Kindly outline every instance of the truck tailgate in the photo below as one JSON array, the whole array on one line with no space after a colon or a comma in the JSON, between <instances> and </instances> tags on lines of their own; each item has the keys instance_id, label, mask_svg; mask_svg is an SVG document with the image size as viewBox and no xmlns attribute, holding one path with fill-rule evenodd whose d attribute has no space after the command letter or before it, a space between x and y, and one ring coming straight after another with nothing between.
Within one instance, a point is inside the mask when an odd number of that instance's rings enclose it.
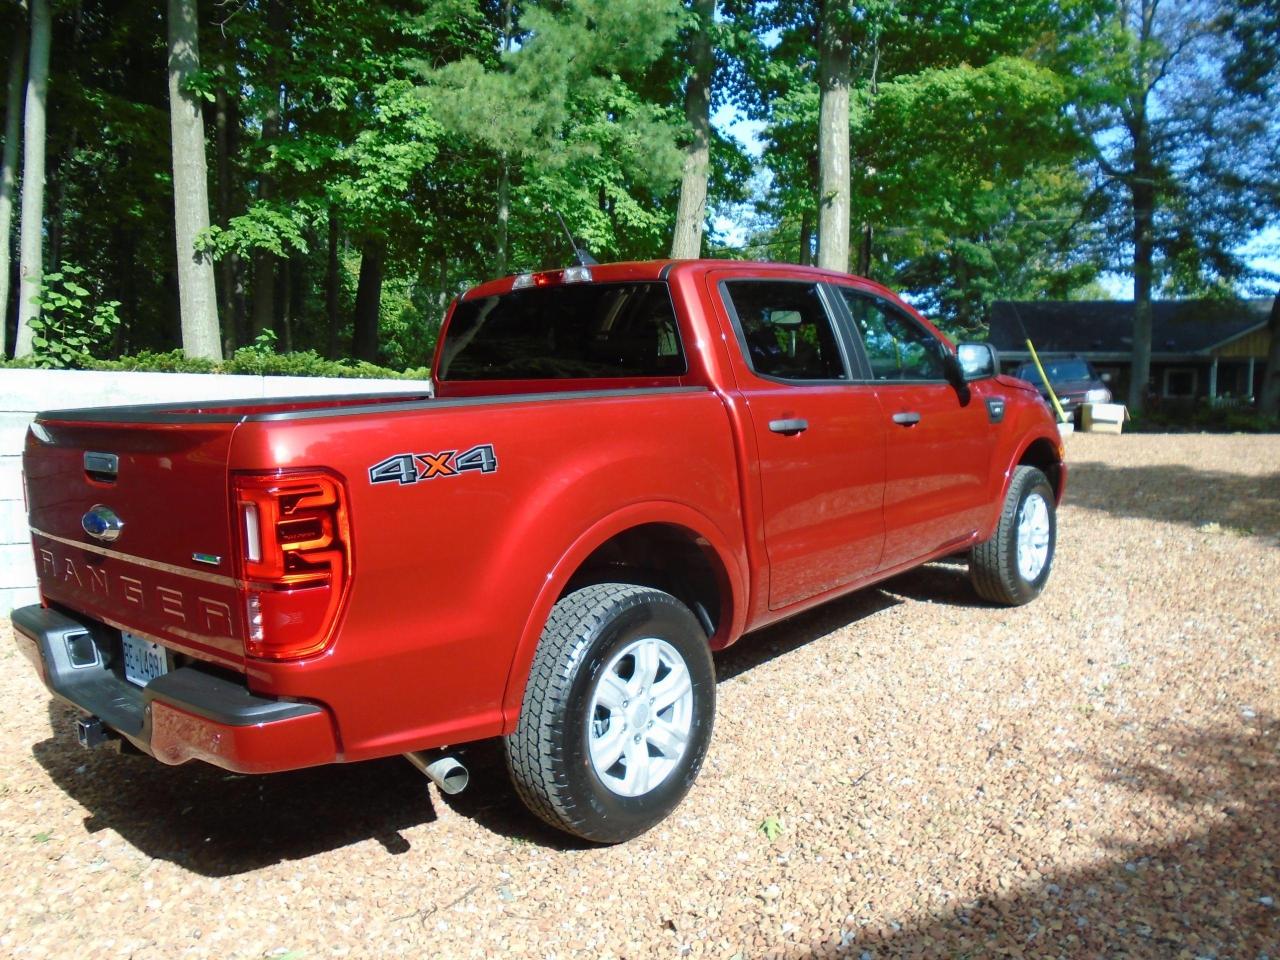
<instances>
[{"instance_id":1,"label":"truck tailgate","mask_svg":"<svg viewBox=\"0 0 1280 960\"><path fill-rule=\"evenodd\" d=\"M193 655L239 669L243 664L244 614L234 575L227 456L237 417L194 422L119 423L60 421L55 414L44 414L29 433L23 466L40 588L45 599Z\"/></svg>"}]
</instances>

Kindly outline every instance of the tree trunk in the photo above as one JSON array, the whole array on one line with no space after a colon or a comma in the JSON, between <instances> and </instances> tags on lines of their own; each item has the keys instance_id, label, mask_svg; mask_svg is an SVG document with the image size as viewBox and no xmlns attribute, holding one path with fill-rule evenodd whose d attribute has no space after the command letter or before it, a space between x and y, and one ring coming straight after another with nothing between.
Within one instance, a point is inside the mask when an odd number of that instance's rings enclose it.
<instances>
[{"instance_id":1,"label":"tree trunk","mask_svg":"<svg viewBox=\"0 0 1280 960\"><path fill-rule=\"evenodd\" d=\"M868 55L870 60L870 71L868 89L868 99L865 109L869 111L873 109L875 101L878 96L878 76L881 59L880 27L878 23L871 28L870 42L871 48ZM874 226L869 219L863 219L855 272L859 276L870 277L873 250ZM874 176L874 171L870 164L863 167L864 176L868 179Z\"/></svg>"},{"instance_id":2,"label":"tree trunk","mask_svg":"<svg viewBox=\"0 0 1280 960\"><path fill-rule=\"evenodd\" d=\"M1274 417L1280 417L1280 293L1273 298L1268 325L1270 344L1258 407L1262 413Z\"/></svg>"},{"instance_id":3,"label":"tree trunk","mask_svg":"<svg viewBox=\"0 0 1280 960\"><path fill-rule=\"evenodd\" d=\"M310 278L308 270L308 260L304 255L295 252L291 257L290 283L288 287L289 307L290 351L300 349L298 338L299 333L306 337L306 317L307 293L310 288ZM311 232L309 242L315 245L317 238Z\"/></svg>"},{"instance_id":4,"label":"tree trunk","mask_svg":"<svg viewBox=\"0 0 1280 960\"><path fill-rule=\"evenodd\" d=\"M354 320L353 354L358 359L376 363L378 352L379 320L382 279L382 244L378 241L370 239L363 244Z\"/></svg>"},{"instance_id":5,"label":"tree trunk","mask_svg":"<svg viewBox=\"0 0 1280 960\"><path fill-rule=\"evenodd\" d=\"M510 237L509 225L510 213L510 162L508 154L504 151L500 154L500 164L497 194L495 262L493 270L495 276L505 276L508 270ZM504 0L502 7L502 25L501 50L503 54L509 53L511 46L512 20L512 0Z\"/></svg>"},{"instance_id":6,"label":"tree trunk","mask_svg":"<svg viewBox=\"0 0 1280 960\"><path fill-rule=\"evenodd\" d=\"M197 0L168 0L168 31L169 43L168 78L172 148L175 222L182 347L187 356L222 360L221 334L217 311L217 296L213 264L209 254L196 251L196 239L209 228L209 208L204 126L200 99L186 87L199 71Z\"/></svg>"},{"instance_id":7,"label":"tree trunk","mask_svg":"<svg viewBox=\"0 0 1280 960\"><path fill-rule=\"evenodd\" d=\"M1140 413L1145 404L1150 376L1152 337L1152 306L1154 247L1154 214L1155 194L1153 180L1154 169L1145 136L1140 136L1137 145L1131 189L1133 209L1133 251L1134 307L1132 356L1128 403L1130 413Z\"/></svg>"},{"instance_id":8,"label":"tree trunk","mask_svg":"<svg viewBox=\"0 0 1280 960\"><path fill-rule=\"evenodd\" d=\"M265 103L262 120L261 141L265 146L278 137L281 124L281 103L283 96L281 80L280 50L288 42L284 34L288 24L288 11L283 0L269 0L267 14L268 29L271 45L266 66L266 75L271 85L271 95ZM274 329L276 316L275 283L276 255L259 247L253 254L253 299L251 331L255 338L265 330ZM271 199L274 185L270 172L260 170L258 199L264 201ZM264 155L269 156L269 150L264 150Z\"/></svg>"},{"instance_id":9,"label":"tree trunk","mask_svg":"<svg viewBox=\"0 0 1280 960\"><path fill-rule=\"evenodd\" d=\"M510 179L510 167L508 155L504 152L500 158L500 168L497 195L497 233L495 247L495 261L493 269L494 276L503 276L507 275L509 256Z\"/></svg>"},{"instance_id":10,"label":"tree trunk","mask_svg":"<svg viewBox=\"0 0 1280 960\"><path fill-rule=\"evenodd\" d=\"M238 116L234 99L227 94L226 38L220 31L222 63L218 66L222 79L216 92L215 108L216 200L216 223L225 230L232 216L232 171L231 158L234 147L233 124L238 125ZM241 333L242 322L237 313L236 285L239 255L230 250L218 261L217 272L219 300L218 309L223 325L223 341L228 355L236 349Z\"/></svg>"},{"instance_id":11,"label":"tree trunk","mask_svg":"<svg viewBox=\"0 0 1280 960\"><path fill-rule=\"evenodd\" d=\"M16 358L32 353L34 331L30 326L31 320L39 318L40 310L37 301L43 278L43 218L45 175L47 87L50 50L50 18L47 0L32 0L30 58L25 97L23 143L24 149L21 220L19 306L15 353Z\"/></svg>"},{"instance_id":12,"label":"tree trunk","mask_svg":"<svg viewBox=\"0 0 1280 960\"><path fill-rule=\"evenodd\" d=\"M63 263L64 214L66 210L67 180L64 168L78 149L78 130L72 126L64 153L55 157L54 164L46 166L46 199L44 217L47 247L46 261L58 271Z\"/></svg>"},{"instance_id":13,"label":"tree trunk","mask_svg":"<svg viewBox=\"0 0 1280 960\"><path fill-rule=\"evenodd\" d=\"M439 256L437 282L439 310L443 313L447 309L452 297L449 284L449 259L447 254L443 252Z\"/></svg>"},{"instance_id":14,"label":"tree trunk","mask_svg":"<svg viewBox=\"0 0 1280 960\"><path fill-rule=\"evenodd\" d=\"M846 272L849 265L850 190L850 153L849 106L851 26L844 4L827 0L821 5L819 48L820 96L818 154L819 158L818 267Z\"/></svg>"},{"instance_id":15,"label":"tree trunk","mask_svg":"<svg viewBox=\"0 0 1280 960\"><path fill-rule=\"evenodd\" d=\"M860 276L866 277L870 276L874 234L872 224L864 223L861 233L861 242L859 246L858 262L856 272Z\"/></svg>"},{"instance_id":16,"label":"tree trunk","mask_svg":"<svg viewBox=\"0 0 1280 960\"><path fill-rule=\"evenodd\" d=\"M331 206L329 210L327 263L326 278L327 343L326 356L330 359L337 359L339 352L340 308L339 297L340 293L339 250L339 223L336 209Z\"/></svg>"},{"instance_id":17,"label":"tree trunk","mask_svg":"<svg viewBox=\"0 0 1280 960\"><path fill-rule=\"evenodd\" d=\"M1131 106L1124 119L1132 148L1132 166L1127 182L1130 193L1133 223L1133 253L1134 311L1128 408L1132 414L1140 413L1145 405L1150 377L1152 338L1152 298L1154 282L1154 222L1156 199L1156 169L1148 110L1149 101L1154 84L1149 57L1158 0L1141 0L1135 13L1138 17L1138 39L1133 77L1138 95L1130 98Z\"/></svg>"},{"instance_id":18,"label":"tree trunk","mask_svg":"<svg viewBox=\"0 0 1280 960\"><path fill-rule=\"evenodd\" d=\"M695 0L694 9L698 22L691 49L692 69L687 80L685 95L685 118L692 131L692 139L685 149L680 194L670 255L674 258L696 258L700 256L706 209L711 131L710 116L710 102L715 64L710 33L715 9L715 0Z\"/></svg>"},{"instance_id":19,"label":"tree trunk","mask_svg":"<svg viewBox=\"0 0 1280 960\"><path fill-rule=\"evenodd\" d=\"M279 322L277 331L283 352L289 353L293 352L293 321L295 313L294 286L295 265L293 256L281 259L280 269L278 273L280 312Z\"/></svg>"},{"instance_id":20,"label":"tree trunk","mask_svg":"<svg viewBox=\"0 0 1280 960\"><path fill-rule=\"evenodd\" d=\"M5 358L7 346L8 308L11 266L12 213L21 125L23 79L25 71L26 33L18 29L13 35L7 91L3 155L0 159L0 359Z\"/></svg>"},{"instance_id":21,"label":"tree trunk","mask_svg":"<svg viewBox=\"0 0 1280 960\"><path fill-rule=\"evenodd\" d=\"M800 224L799 243L799 264L804 265L812 265L813 261L812 243L813 235L813 213L807 209L802 212Z\"/></svg>"},{"instance_id":22,"label":"tree trunk","mask_svg":"<svg viewBox=\"0 0 1280 960\"><path fill-rule=\"evenodd\" d=\"M252 259L253 273L252 282L251 337L255 339L265 330L273 329L275 318L275 256L267 250L256 249Z\"/></svg>"}]
</instances>

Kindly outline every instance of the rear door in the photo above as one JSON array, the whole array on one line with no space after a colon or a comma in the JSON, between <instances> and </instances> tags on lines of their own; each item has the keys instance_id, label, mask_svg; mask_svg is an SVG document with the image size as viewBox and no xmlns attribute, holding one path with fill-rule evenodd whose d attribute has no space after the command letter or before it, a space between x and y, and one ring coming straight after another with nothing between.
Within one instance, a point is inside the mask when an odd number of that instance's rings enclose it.
<instances>
[{"instance_id":1,"label":"rear door","mask_svg":"<svg viewBox=\"0 0 1280 960\"><path fill-rule=\"evenodd\" d=\"M979 527L988 508L989 476L998 428L977 386L956 388L946 379L943 356L950 350L937 335L899 305L869 290L843 285L837 288L847 322L864 356L888 436L884 507L885 543L879 566L885 570L926 556L946 546L966 542Z\"/></svg>"},{"instance_id":2,"label":"rear door","mask_svg":"<svg viewBox=\"0 0 1280 960\"><path fill-rule=\"evenodd\" d=\"M766 544L770 570L769 607L778 610L876 571L885 531L881 514L885 465L885 429L874 389L857 381L857 361L847 334L837 322L833 290L810 279L769 279L735 277L731 270L712 274L741 352L735 363L741 393L750 412L757 448Z\"/></svg>"}]
</instances>

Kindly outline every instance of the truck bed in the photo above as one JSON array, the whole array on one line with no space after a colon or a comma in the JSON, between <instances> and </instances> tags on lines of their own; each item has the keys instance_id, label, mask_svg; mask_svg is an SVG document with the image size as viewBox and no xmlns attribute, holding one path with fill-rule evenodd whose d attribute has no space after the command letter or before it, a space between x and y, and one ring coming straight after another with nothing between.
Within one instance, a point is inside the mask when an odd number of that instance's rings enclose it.
<instances>
[{"instance_id":1,"label":"truck bed","mask_svg":"<svg viewBox=\"0 0 1280 960\"><path fill-rule=\"evenodd\" d=\"M33 539L41 567L41 587L46 601L162 643L180 655L240 672L253 694L321 702L340 720L339 739L347 759L495 734L502 728L516 648L549 576L597 522L626 506L636 518L672 512L654 505L675 504L724 543L742 543L738 472L724 407L714 392L696 386L434 399L377 396L157 405L41 414L27 445L26 461ZM341 479L350 508L352 575L331 646L314 658L273 663L246 657L245 581L237 567L238 533L230 489L233 476L321 468ZM125 521L118 542L87 544L80 518L101 500ZM115 480L87 476L83 456L94 451L119 457ZM493 452L492 470L470 468L458 459L481 446ZM404 461L415 464L414 476L393 472Z\"/></svg>"}]
</instances>

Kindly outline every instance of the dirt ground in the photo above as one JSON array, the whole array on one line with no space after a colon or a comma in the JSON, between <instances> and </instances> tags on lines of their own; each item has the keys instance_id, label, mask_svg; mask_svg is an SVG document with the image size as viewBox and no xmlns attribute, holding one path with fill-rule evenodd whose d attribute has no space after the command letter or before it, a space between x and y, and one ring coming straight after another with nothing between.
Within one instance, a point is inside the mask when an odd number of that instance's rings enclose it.
<instances>
[{"instance_id":1,"label":"dirt ground","mask_svg":"<svg viewBox=\"0 0 1280 960\"><path fill-rule=\"evenodd\" d=\"M369 956L596 958L601 957L1093 957L1280 958L1280 436L1076 436L1069 439L1070 480L1053 580L1037 603L1011 611L977 603L958 564L934 564L745 639L719 659L718 723L701 780L675 816L639 840L606 850L569 843L525 813L505 784L499 753L490 744L474 751L472 789L446 800L402 759L253 779L78 748L68 710L51 702L0 627L0 956L37 957L227 958Z\"/></svg>"}]
</instances>

